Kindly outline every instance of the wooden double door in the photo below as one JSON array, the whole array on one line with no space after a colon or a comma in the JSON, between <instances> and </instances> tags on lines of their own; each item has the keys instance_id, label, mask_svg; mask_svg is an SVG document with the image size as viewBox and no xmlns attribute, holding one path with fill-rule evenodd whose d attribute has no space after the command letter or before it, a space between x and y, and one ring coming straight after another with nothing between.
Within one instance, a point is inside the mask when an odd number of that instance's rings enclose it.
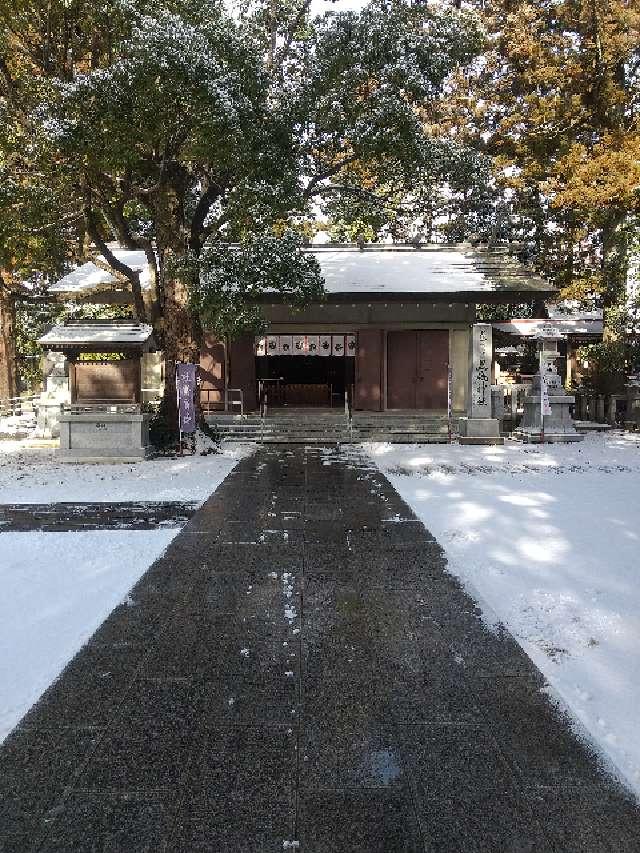
<instances>
[{"instance_id":1,"label":"wooden double door","mask_svg":"<svg viewBox=\"0 0 640 853\"><path fill-rule=\"evenodd\" d=\"M447 410L447 383L449 352L449 330L413 330L411 331L391 331L387 333L387 409L433 409Z\"/></svg>"}]
</instances>

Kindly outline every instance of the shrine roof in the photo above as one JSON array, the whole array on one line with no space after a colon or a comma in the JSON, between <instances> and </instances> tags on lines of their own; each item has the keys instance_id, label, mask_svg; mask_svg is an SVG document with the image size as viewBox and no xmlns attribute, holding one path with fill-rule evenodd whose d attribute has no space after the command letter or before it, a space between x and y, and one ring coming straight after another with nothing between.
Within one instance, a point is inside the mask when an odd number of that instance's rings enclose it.
<instances>
[{"instance_id":1,"label":"shrine roof","mask_svg":"<svg viewBox=\"0 0 640 853\"><path fill-rule=\"evenodd\" d=\"M346 247L324 247L311 250L318 260L325 282L325 289L329 294L376 295L392 297L418 295L450 297L459 294L467 298L519 294L552 294L554 287L503 249L480 248L463 244L456 246L376 246L360 248Z\"/></svg>"},{"instance_id":2,"label":"shrine roof","mask_svg":"<svg viewBox=\"0 0 640 853\"><path fill-rule=\"evenodd\" d=\"M57 346L62 348L95 346L103 349L106 346L111 346L142 349L151 342L152 334L152 327L146 324L110 322L103 322L80 324L68 324L55 326L48 332L38 339L38 343L53 351Z\"/></svg>"},{"instance_id":3,"label":"shrine roof","mask_svg":"<svg viewBox=\"0 0 640 853\"><path fill-rule=\"evenodd\" d=\"M554 292L553 286L516 258L506 247L492 248L462 244L454 246L373 244L362 247L350 245L329 245L308 247L305 251L315 256L320 266L328 295L358 298L395 298L420 296L448 298L458 295L466 299L499 301L501 296L507 301L533 294L549 295ZM102 290L128 289L128 283L108 269L105 260L98 257L95 262L87 262L65 276L49 288L52 294L74 296ZM143 290L150 286L151 277L144 252L124 250L112 244L111 249L118 258L139 273Z\"/></svg>"},{"instance_id":4,"label":"shrine roof","mask_svg":"<svg viewBox=\"0 0 640 853\"><path fill-rule=\"evenodd\" d=\"M56 294L79 294L103 289L109 290L123 283L123 278L110 269L106 261L102 256L98 255L94 261L89 261L79 266L60 279L49 287L49 292ZM147 259L144 252L123 249L115 245L111 245L110 249L118 260L140 274L140 283L143 290L148 288L151 283L150 273Z\"/></svg>"}]
</instances>

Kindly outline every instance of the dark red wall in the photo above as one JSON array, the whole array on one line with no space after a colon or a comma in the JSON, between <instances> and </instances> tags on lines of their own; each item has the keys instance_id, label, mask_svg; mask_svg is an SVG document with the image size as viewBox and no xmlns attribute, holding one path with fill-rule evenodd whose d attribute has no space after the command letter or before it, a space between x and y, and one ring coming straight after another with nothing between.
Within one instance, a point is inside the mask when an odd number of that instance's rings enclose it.
<instances>
[{"instance_id":1,"label":"dark red wall","mask_svg":"<svg viewBox=\"0 0 640 853\"><path fill-rule=\"evenodd\" d=\"M358 332L358 348L356 358L355 396L355 408L360 410L379 411L383 409L383 370L384 342L383 331L379 329L372 330L362 330Z\"/></svg>"}]
</instances>

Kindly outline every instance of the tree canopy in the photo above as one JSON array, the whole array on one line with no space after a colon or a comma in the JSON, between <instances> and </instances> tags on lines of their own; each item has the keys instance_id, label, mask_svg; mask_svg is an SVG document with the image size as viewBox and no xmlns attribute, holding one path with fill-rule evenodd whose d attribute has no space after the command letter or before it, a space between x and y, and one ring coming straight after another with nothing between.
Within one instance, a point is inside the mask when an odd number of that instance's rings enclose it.
<instances>
[{"instance_id":1,"label":"tree canopy","mask_svg":"<svg viewBox=\"0 0 640 853\"><path fill-rule=\"evenodd\" d=\"M242 308L242 299L256 285L249 268L257 263L261 283L282 274L285 251L299 278L285 279L282 294L294 303L317 291L317 273L304 262L303 239L321 224L337 239L464 240L508 241L574 298L620 312L640 196L640 130L638 122L639 0L478 0L426 2L372 0L359 12L334 11L313 17L310 0L239 0L232 6L211 0L0 0L0 298L36 270L43 279L71 263L99 252L131 292L136 317L150 319L169 361L196 358L200 313L221 332L236 334L259 323L258 313ZM111 242L146 253L153 287L143 292L138 273L113 255ZM282 241L275 265L272 237L294 230L301 237Z\"/></svg>"},{"instance_id":2,"label":"tree canopy","mask_svg":"<svg viewBox=\"0 0 640 853\"><path fill-rule=\"evenodd\" d=\"M5 131L0 145L8 171L22 175L4 205L39 220L38 202L69 230L60 235L70 258L86 255L92 245L131 288L136 316L152 318L169 359L194 357L194 327L188 312L188 287L203 286L197 278L182 282L172 271L181 267L168 260L189 255L191 263L181 266L193 275L204 246L241 241L254 245L259 236L284 226L302 230L325 200L354 196L353 174L365 173L371 190L391 181L407 185L431 162L442 159L443 145L427 133L419 112L440 97L452 70L470 61L480 48L480 32L471 16L405 0L373 0L360 12L337 12L312 19L309 0L244 2L230 12L219 0L57 0L19 3L0 1L0 68ZM138 274L115 257L108 243L144 250L153 273L153 291L143 294ZM299 257L301 246L286 240L282 245Z\"/></svg>"}]
</instances>

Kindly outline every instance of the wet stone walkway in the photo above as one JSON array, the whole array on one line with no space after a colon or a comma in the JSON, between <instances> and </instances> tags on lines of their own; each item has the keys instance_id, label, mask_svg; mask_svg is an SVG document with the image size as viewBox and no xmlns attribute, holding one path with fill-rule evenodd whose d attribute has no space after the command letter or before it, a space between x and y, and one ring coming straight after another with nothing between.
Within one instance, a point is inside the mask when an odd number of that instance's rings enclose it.
<instances>
[{"instance_id":1,"label":"wet stone walkway","mask_svg":"<svg viewBox=\"0 0 640 853\"><path fill-rule=\"evenodd\" d=\"M509 635L487 632L470 600L446 571L442 550L380 473L358 454L299 447L266 449L241 462L134 588L130 603L117 608L0 749L0 851L35 851L268 853L288 850L306 853L573 853L623 853L640 850L640 817L632 800L606 775L545 698L543 678Z\"/></svg>"}]
</instances>

